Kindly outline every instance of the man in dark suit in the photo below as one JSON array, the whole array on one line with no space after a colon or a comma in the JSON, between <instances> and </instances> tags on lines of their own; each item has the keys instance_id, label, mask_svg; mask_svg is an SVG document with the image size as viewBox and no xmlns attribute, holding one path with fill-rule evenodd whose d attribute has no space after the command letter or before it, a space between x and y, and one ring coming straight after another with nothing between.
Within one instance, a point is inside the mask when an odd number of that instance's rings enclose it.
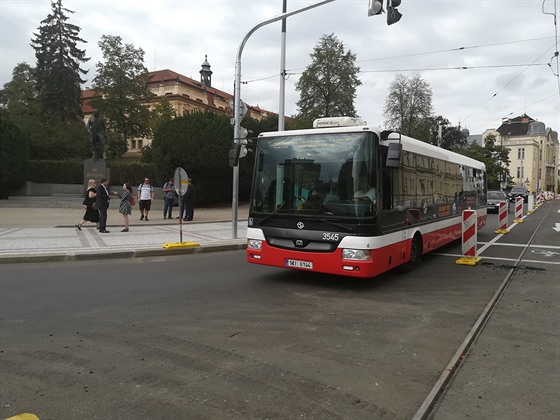
<instances>
[{"instance_id":1,"label":"man in dark suit","mask_svg":"<svg viewBox=\"0 0 560 420\"><path fill-rule=\"evenodd\" d=\"M109 206L109 201L110 197L108 187L109 189L109 180L103 177L97 190L96 201L96 206L98 210L99 214L99 233L110 233L106 230L107 216L107 210Z\"/></svg>"}]
</instances>

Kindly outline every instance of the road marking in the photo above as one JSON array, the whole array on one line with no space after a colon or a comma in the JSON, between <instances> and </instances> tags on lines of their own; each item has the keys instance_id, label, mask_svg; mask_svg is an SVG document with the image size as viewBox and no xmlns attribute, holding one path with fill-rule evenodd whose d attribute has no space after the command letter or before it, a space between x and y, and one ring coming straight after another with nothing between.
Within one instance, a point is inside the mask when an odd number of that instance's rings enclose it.
<instances>
[{"instance_id":1,"label":"road marking","mask_svg":"<svg viewBox=\"0 0 560 420\"><path fill-rule=\"evenodd\" d=\"M536 254L543 255L547 257L553 257L560 256L560 253L547 250L532 250L531 252Z\"/></svg>"},{"instance_id":2,"label":"road marking","mask_svg":"<svg viewBox=\"0 0 560 420\"><path fill-rule=\"evenodd\" d=\"M560 246L546 245L530 245L529 248L536 248L551 249L560 250ZM504 243L495 243L491 245L497 246L516 247L526 247L526 244L522 244ZM478 242L478 244L487 244L487 242Z\"/></svg>"},{"instance_id":3,"label":"road marking","mask_svg":"<svg viewBox=\"0 0 560 420\"><path fill-rule=\"evenodd\" d=\"M524 259L520 262L527 263L535 263L553 265L560 265L560 262L553 261L537 260L526 260ZM518 258L511 258L493 257L484 256L482 257L486 260L507 261L506 262L518 261ZM442 256L458 258L463 256L458 254L454 254L438 253L434 252L430 255L435 255Z\"/></svg>"}]
</instances>

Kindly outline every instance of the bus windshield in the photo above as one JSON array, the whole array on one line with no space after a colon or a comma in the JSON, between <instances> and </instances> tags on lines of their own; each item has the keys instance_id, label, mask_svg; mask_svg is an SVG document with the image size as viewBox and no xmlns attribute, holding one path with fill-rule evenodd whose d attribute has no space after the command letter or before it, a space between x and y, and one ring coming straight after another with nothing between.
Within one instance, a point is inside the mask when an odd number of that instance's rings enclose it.
<instances>
[{"instance_id":1,"label":"bus windshield","mask_svg":"<svg viewBox=\"0 0 560 420\"><path fill-rule=\"evenodd\" d=\"M329 133L298 135L286 135L274 137L263 137L258 140L250 210L253 217L268 217L273 214L294 214L299 215L312 214L327 218L370 218L376 213L377 183L375 172L373 132L353 132L349 133Z\"/></svg>"}]
</instances>

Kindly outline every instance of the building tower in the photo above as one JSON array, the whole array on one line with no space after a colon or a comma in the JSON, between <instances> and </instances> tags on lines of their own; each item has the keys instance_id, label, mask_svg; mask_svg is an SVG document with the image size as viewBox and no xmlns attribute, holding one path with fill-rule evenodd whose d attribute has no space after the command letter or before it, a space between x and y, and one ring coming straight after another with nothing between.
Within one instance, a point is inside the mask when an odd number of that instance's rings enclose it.
<instances>
[{"instance_id":1,"label":"building tower","mask_svg":"<svg viewBox=\"0 0 560 420\"><path fill-rule=\"evenodd\" d=\"M207 87L211 87L211 76L213 72L210 69L210 65L207 60L207 55L205 55L205 61L202 63L200 72L199 72L201 76L201 83Z\"/></svg>"}]
</instances>

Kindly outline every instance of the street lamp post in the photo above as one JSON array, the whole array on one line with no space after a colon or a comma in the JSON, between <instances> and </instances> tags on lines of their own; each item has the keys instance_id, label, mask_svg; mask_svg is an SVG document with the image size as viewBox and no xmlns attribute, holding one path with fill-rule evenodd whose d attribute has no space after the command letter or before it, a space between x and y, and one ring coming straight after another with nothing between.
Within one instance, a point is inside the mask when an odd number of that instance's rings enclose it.
<instances>
[{"instance_id":1,"label":"street lamp post","mask_svg":"<svg viewBox=\"0 0 560 420\"><path fill-rule=\"evenodd\" d=\"M234 96L234 104L233 108L234 116L234 144L238 145L240 142L240 124L243 117L242 112L240 93L241 81L241 58L244 47L250 36L258 29L268 24L285 19L291 16L323 5L336 0L324 0L315 4L290 12L284 13L280 15L262 22L253 27L246 35L240 45L237 53L235 65ZM237 239L238 204L239 170L239 165L233 166L233 181L232 204L232 238Z\"/></svg>"}]
</instances>

